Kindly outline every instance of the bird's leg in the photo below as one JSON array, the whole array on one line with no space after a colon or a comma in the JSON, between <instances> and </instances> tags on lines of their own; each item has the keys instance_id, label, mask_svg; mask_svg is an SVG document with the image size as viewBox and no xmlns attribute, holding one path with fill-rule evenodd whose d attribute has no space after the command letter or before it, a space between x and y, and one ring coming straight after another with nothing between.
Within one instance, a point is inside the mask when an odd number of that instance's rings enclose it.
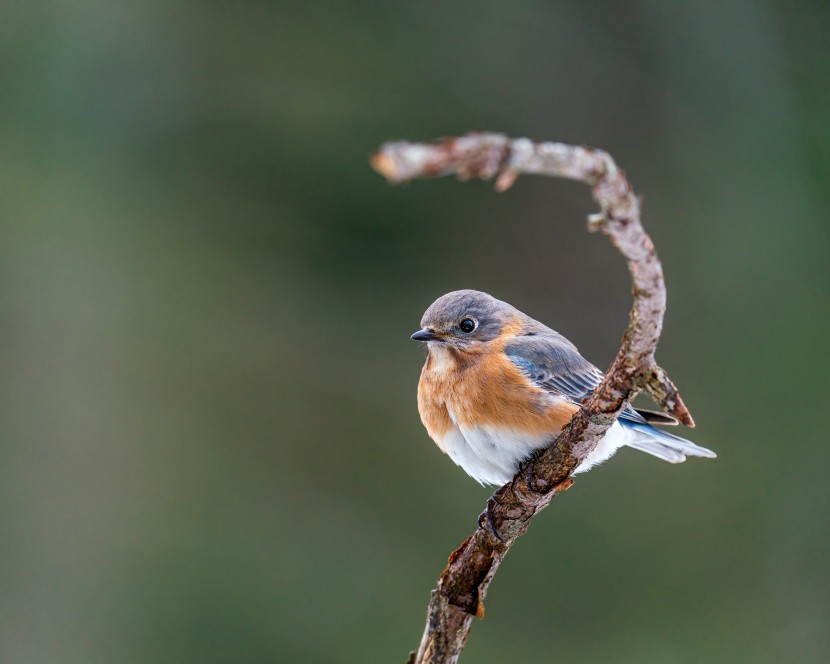
<instances>
[{"instance_id":1,"label":"bird's leg","mask_svg":"<svg viewBox=\"0 0 830 664\"><path fill-rule=\"evenodd\" d=\"M479 516L478 523L480 527L484 528L485 521L490 532L498 541L503 543L504 539L500 536L495 523L492 511L495 505L499 504L494 495L488 501L485 509Z\"/></svg>"},{"instance_id":2,"label":"bird's leg","mask_svg":"<svg viewBox=\"0 0 830 664\"><path fill-rule=\"evenodd\" d=\"M544 449L537 450L530 454L525 460L521 462L519 470L523 475L528 489L535 491L535 478L533 470L534 462L538 460Z\"/></svg>"}]
</instances>

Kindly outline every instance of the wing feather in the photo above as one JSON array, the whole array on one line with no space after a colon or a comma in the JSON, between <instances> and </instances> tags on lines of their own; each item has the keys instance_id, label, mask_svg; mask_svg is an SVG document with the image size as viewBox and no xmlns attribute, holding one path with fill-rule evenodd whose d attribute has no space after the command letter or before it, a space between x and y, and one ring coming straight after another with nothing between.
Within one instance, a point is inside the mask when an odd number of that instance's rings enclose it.
<instances>
[{"instance_id":1,"label":"wing feather","mask_svg":"<svg viewBox=\"0 0 830 664\"><path fill-rule=\"evenodd\" d=\"M516 337L507 343L504 351L508 358L536 384L547 391L579 405L587 398L600 382L604 376L603 372L583 357L572 343L551 329L547 334L536 334ZM646 419L628 404L620 417L633 422L645 423Z\"/></svg>"}]
</instances>

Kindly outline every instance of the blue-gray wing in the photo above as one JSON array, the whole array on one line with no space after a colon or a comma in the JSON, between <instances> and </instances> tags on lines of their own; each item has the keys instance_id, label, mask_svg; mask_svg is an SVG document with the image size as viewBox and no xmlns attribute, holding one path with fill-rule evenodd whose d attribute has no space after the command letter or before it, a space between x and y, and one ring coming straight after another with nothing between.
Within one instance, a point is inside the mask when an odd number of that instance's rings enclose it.
<instances>
[{"instance_id":1,"label":"blue-gray wing","mask_svg":"<svg viewBox=\"0 0 830 664\"><path fill-rule=\"evenodd\" d=\"M604 375L598 368L582 357L574 345L557 333L552 331L544 333L517 337L506 344L504 351L508 358L536 384L547 391L580 405L600 382ZM628 405L619 417L633 422L644 423L648 420Z\"/></svg>"}]
</instances>

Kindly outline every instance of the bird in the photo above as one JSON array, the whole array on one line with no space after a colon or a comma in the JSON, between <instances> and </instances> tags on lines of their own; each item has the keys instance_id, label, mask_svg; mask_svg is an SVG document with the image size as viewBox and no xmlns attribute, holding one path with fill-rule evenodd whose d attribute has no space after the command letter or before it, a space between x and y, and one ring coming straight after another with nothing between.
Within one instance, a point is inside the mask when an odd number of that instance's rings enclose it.
<instances>
[{"instance_id":1,"label":"bird","mask_svg":"<svg viewBox=\"0 0 830 664\"><path fill-rule=\"evenodd\" d=\"M426 344L427 354L418 385L418 412L429 436L452 461L482 485L503 485L510 481L528 458L551 444L603 378L603 372L584 358L567 338L508 304L482 291L465 289L450 292L438 298L424 313L418 330L410 338ZM678 424L676 419L663 413L633 408L629 403L595 448L573 471L580 474L610 458L624 445L673 463L684 462L687 456L715 458L715 452L653 426Z\"/></svg>"}]
</instances>

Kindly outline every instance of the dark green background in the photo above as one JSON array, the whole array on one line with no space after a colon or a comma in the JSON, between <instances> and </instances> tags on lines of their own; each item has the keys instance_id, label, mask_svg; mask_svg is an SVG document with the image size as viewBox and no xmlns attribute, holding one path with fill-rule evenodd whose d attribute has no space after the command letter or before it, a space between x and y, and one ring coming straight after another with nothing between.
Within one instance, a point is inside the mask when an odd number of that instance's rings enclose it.
<instances>
[{"instance_id":1,"label":"dark green background","mask_svg":"<svg viewBox=\"0 0 830 664\"><path fill-rule=\"evenodd\" d=\"M566 334L593 362L606 367L618 345L630 300L626 267L605 238L586 234L583 218L594 209L584 185L527 178L500 196L487 183L443 180L392 188L368 168L368 155L387 138L425 139L479 129L600 146L614 155L645 199L644 219L665 264L670 303L658 359L678 383L698 423L693 438L720 455L675 467L629 450L583 478L538 519L508 557L491 589L485 622L476 624L463 661L688 662L825 662L830 656L830 443L827 437L830 214L830 5L826 2L213 2L12 2L3 4L0 43L0 662L16 663L402 662L421 635L428 595L448 553L470 532L488 494L439 453L420 426L414 395L424 350L408 340L427 305L442 292L467 286L489 291Z\"/></svg>"}]
</instances>

